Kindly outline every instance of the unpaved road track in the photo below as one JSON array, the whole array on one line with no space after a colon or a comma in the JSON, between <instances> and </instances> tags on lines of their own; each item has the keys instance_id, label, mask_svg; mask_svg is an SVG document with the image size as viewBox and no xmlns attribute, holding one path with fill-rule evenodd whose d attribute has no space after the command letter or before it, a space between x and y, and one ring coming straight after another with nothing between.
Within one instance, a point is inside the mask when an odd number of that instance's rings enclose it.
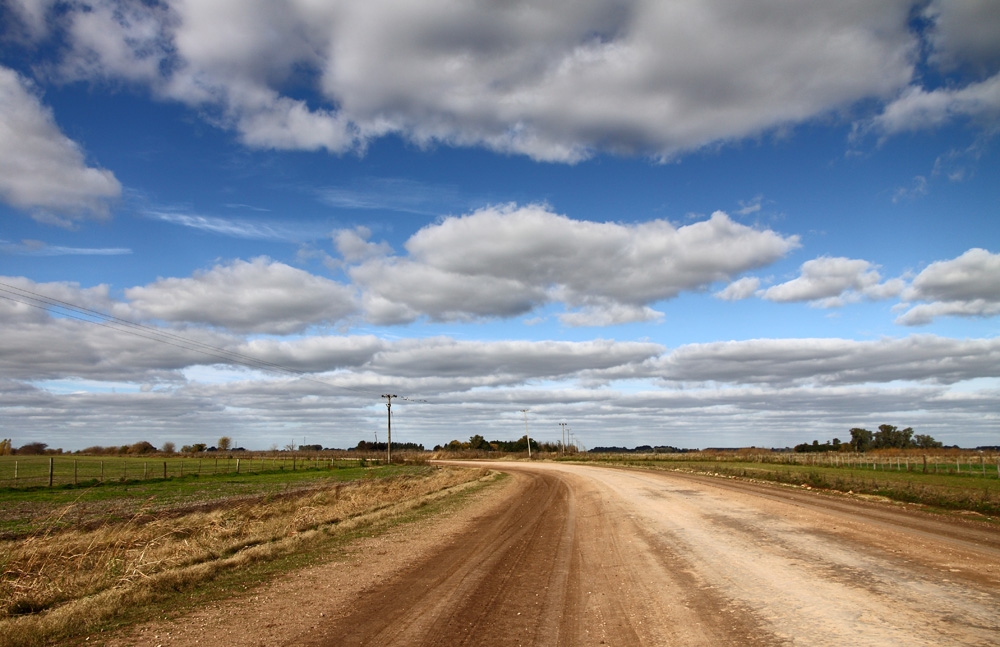
<instances>
[{"instance_id":1,"label":"unpaved road track","mask_svg":"<svg viewBox=\"0 0 1000 647\"><path fill-rule=\"evenodd\" d=\"M345 646L358 645L512 645L1000 645L1000 529L981 522L947 519L894 506L788 488L686 474L577 465L499 463L491 466L514 475L500 499L478 503L453 529L408 554L408 561L358 586L338 579L336 600L317 590L295 603L310 624L250 637L233 635L240 624L231 608L229 622L213 625L211 618L196 619L203 626L226 626L228 635L198 634L202 644ZM169 644L195 644L175 633ZM280 617L265 626L281 626Z\"/></svg>"}]
</instances>

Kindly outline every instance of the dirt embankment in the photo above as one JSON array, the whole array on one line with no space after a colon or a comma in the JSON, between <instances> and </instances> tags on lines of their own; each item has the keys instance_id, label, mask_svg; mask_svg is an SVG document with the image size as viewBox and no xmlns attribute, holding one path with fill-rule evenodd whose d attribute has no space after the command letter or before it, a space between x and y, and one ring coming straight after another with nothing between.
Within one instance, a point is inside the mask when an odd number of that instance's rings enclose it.
<instances>
[{"instance_id":1,"label":"dirt embankment","mask_svg":"<svg viewBox=\"0 0 1000 647\"><path fill-rule=\"evenodd\" d=\"M906 506L891 506L796 490L699 476L566 465L496 464L515 476L455 514L400 528L387 536L361 541L344 558L293 575L227 602L172 621L145 625L108 642L113 645L614 645L993 645L1000 642L1000 530L993 526L913 512Z\"/></svg>"}]
</instances>

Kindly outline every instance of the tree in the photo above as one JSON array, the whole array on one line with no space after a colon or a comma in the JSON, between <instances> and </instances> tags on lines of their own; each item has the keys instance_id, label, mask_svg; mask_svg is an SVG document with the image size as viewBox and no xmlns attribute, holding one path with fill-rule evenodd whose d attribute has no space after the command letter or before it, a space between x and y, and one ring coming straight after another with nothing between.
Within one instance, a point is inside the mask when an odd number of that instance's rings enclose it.
<instances>
[{"instance_id":1,"label":"tree","mask_svg":"<svg viewBox=\"0 0 1000 647\"><path fill-rule=\"evenodd\" d=\"M174 443L170 441L163 442L162 452L168 454L172 454L176 451L176 447Z\"/></svg>"},{"instance_id":2,"label":"tree","mask_svg":"<svg viewBox=\"0 0 1000 647\"><path fill-rule=\"evenodd\" d=\"M33 455L44 454L46 449L49 446L45 443L37 442L33 442L21 446L17 450L16 454L29 455Z\"/></svg>"},{"instance_id":3,"label":"tree","mask_svg":"<svg viewBox=\"0 0 1000 647\"><path fill-rule=\"evenodd\" d=\"M483 436L477 434L471 437L469 441L469 448L473 450L489 451L492 449L491 445L487 442Z\"/></svg>"},{"instance_id":4,"label":"tree","mask_svg":"<svg viewBox=\"0 0 1000 647\"><path fill-rule=\"evenodd\" d=\"M219 451L227 451L231 448L232 444L232 439L227 436L223 436L218 439L217 443L217 447Z\"/></svg>"},{"instance_id":5,"label":"tree","mask_svg":"<svg viewBox=\"0 0 1000 647\"><path fill-rule=\"evenodd\" d=\"M905 449L911 446L911 438L913 434L913 428L900 429L892 425L884 424L879 426L879 431L875 433L872 442L872 447L882 449Z\"/></svg>"},{"instance_id":6,"label":"tree","mask_svg":"<svg viewBox=\"0 0 1000 647\"><path fill-rule=\"evenodd\" d=\"M850 430L851 436L850 444L853 450L857 452L865 452L871 447L873 435L871 431L861 428L853 428Z\"/></svg>"},{"instance_id":7,"label":"tree","mask_svg":"<svg viewBox=\"0 0 1000 647\"><path fill-rule=\"evenodd\" d=\"M152 444L146 441L141 441L129 446L127 453L132 454L146 454L153 453L157 450Z\"/></svg>"},{"instance_id":8,"label":"tree","mask_svg":"<svg viewBox=\"0 0 1000 647\"><path fill-rule=\"evenodd\" d=\"M935 440L932 436L923 434L918 434L913 437L913 442L915 446L921 449L933 449L942 447L943 443Z\"/></svg>"},{"instance_id":9,"label":"tree","mask_svg":"<svg viewBox=\"0 0 1000 647\"><path fill-rule=\"evenodd\" d=\"M11 439L2 439L0 442L0 456L12 455L13 451Z\"/></svg>"}]
</instances>

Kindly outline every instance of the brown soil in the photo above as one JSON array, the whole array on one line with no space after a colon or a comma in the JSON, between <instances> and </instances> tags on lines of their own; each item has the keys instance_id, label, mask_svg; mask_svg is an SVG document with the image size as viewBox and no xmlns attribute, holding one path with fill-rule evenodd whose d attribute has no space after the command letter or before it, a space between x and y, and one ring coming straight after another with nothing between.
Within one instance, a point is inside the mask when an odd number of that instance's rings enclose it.
<instances>
[{"instance_id":1,"label":"brown soil","mask_svg":"<svg viewBox=\"0 0 1000 647\"><path fill-rule=\"evenodd\" d=\"M153 646L230 645L238 646L465 645L994 645L1000 643L1000 529L987 523L928 515L912 508L791 488L687 474L615 469L581 465L498 463L490 466L513 474L501 487L487 490L462 510L356 543L345 555L179 618L146 624L115 637L91 637L89 644Z\"/></svg>"}]
</instances>

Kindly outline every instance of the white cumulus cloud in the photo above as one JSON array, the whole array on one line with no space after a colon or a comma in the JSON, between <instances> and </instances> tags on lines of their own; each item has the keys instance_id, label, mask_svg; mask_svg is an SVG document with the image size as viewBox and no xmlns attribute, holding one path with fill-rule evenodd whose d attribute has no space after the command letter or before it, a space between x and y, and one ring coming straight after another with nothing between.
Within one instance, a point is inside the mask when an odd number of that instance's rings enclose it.
<instances>
[{"instance_id":1,"label":"white cumulus cloud","mask_svg":"<svg viewBox=\"0 0 1000 647\"><path fill-rule=\"evenodd\" d=\"M884 111L875 121L875 125L880 131L889 134L912 130L932 128L961 117L984 119L994 124L1000 116L1000 73L984 81L970 84L961 88L940 88L929 90L915 86L911 87L898 98L885 107Z\"/></svg>"},{"instance_id":2,"label":"white cumulus cloud","mask_svg":"<svg viewBox=\"0 0 1000 647\"><path fill-rule=\"evenodd\" d=\"M713 295L721 300L734 301L741 300L749 298L754 295L760 286L760 279L756 277L743 277L729 284L722 290Z\"/></svg>"},{"instance_id":3,"label":"white cumulus cloud","mask_svg":"<svg viewBox=\"0 0 1000 647\"><path fill-rule=\"evenodd\" d=\"M1000 64L1000 40L997 36L1000 31L1000 5L994 2L984 2L980 0L931 0L924 13L932 22L929 39L933 47L931 60L943 68L968 66L975 72L981 73L985 70L994 69Z\"/></svg>"},{"instance_id":4,"label":"white cumulus cloud","mask_svg":"<svg viewBox=\"0 0 1000 647\"><path fill-rule=\"evenodd\" d=\"M838 307L847 302L856 301L862 298L882 299L897 295L903 288L903 281L895 279L882 283L880 274L869 261L839 257L821 257L803 263L800 269L800 276L787 282L767 288L762 294L763 299L778 302L797 302L808 301L820 307Z\"/></svg>"},{"instance_id":5,"label":"white cumulus cloud","mask_svg":"<svg viewBox=\"0 0 1000 647\"><path fill-rule=\"evenodd\" d=\"M814 119L867 99L890 100L911 82L917 39L907 26L912 3L907 0L842 0L836 3L773 0L748 4L726 0L530 0L525 2L368 0L364 2L321 3L292 0L166 0L157 3L93 0L87 3L14 3L35 39L43 39L46 24L65 33L69 41L58 66L69 79L120 79L147 85L157 96L194 106L220 126L234 129L246 144L259 147L339 151L362 149L370 139L394 132L419 144L476 145L546 160L577 161L600 151L668 157L716 142L738 140Z\"/></svg>"},{"instance_id":6,"label":"white cumulus cloud","mask_svg":"<svg viewBox=\"0 0 1000 647\"><path fill-rule=\"evenodd\" d=\"M333 325L354 313L357 307L352 289L344 285L262 257L249 262L240 260L197 273L189 278L165 278L146 286L129 288L125 292L132 309L144 318L211 325L237 332L251 332L281 334L300 332L313 325Z\"/></svg>"},{"instance_id":7,"label":"white cumulus cloud","mask_svg":"<svg viewBox=\"0 0 1000 647\"><path fill-rule=\"evenodd\" d=\"M374 257L348 269L354 283L365 290L368 317L381 323L410 321L422 315L438 320L515 316L554 301L569 309L562 320L569 325L602 325L656 319L662 315L648 306L687 291L704 290L709 284L742 272L770 264L798 245L798 238L744 226L718 211L705 221L677 227L663 219L636 224L602 223L574 220L539 205L489 207L461 217L450 217L420 230L406 242L407 257Z\"/></svg>"},{"instance_id":8,"label":"white cumulus cloud","mask_svg":"<svg viewBox=\"0 0 1000 647\"><path fill-rule=\"evenodd\" d=\"M61 132L51 112L32 91L31 83L12 70L0 66L0 199L16 207L30 211L37 220L68 226L75 220L90 217L102 218L107 215L108 201L121 195L121 186L111 171L88 166L81 147Z\"/></svg>"},{"instance_id":9,"label":"white cumulus cloud","mask_svg":"<svg viewBox=\"0 0 1000 647\"><path fill-rule=\"evenodd\" d=\"M711 381L743 384L768 383L860 384L899 381L923 381L949 384L977 378L1000 377L1000 339L959 340L929 335L915 335L906 338L865 341L842 339L760 339L687 345L672 351L651 367L652 373L671 381Z\"/></svg>"},{"instance_id":10,"label":"white cumulus cloud","mask_svg":"<svg viewBox=\"0 0 1000 647\"><path fill-rule=\"evenodd\" d=\"M973 248L954 259L932 263L915 277L910 287L901 295L906 302L919 301L927 302L911 306L895 322L906 325L921 325L931 323L935 318L943 316L992 316L1000 314L1000 254L993 254L984 249Z\"/></svg>"}]
</instances>

